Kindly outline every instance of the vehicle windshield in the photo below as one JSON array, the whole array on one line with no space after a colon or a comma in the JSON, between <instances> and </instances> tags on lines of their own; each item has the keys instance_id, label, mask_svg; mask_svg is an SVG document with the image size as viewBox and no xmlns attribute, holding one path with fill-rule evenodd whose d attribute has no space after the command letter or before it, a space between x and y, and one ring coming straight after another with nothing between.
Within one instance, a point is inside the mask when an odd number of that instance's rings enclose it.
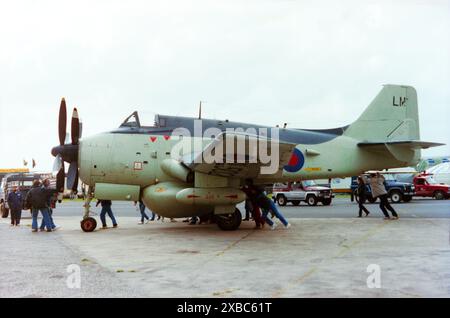
<instances>
[{"instance_id":1,"label":"vehicle windshield","mask_svg":"<svg viewBox=\"0 0 450 318\"><path fill-rule=\"evenodd\" d=\"M427 178L426 176L426 182L427 180L428 184L438 184L438 183L432 176L428 176Z\"/></svg>"},{"instance_id":2,"label":"vehicle windshield","mask_svg":"<svg viewBox=\"0 0 450 318\"><path fill-rule=\"evenodd\" d=\"M316 181L311 180L307 180L309 181L302 181L303 186L306 187L316 186L318 185L314 182Z\"/></svg>"},{"instance_id":3,"label":"vehicle windshield","mask_svg":"<svg viewBox=\"0 0 450 318\"><path fill-rule=\"evenodd\" d=\"M394 175L392 174L385 174L383 175L386 181L396 181L396 179Z\"/></svg>"}]
</instances>

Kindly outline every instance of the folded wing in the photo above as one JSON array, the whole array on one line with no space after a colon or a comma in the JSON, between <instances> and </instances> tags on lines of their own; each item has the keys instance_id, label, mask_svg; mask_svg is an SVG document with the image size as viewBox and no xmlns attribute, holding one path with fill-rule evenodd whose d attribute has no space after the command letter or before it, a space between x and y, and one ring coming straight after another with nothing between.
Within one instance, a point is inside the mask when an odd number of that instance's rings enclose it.
<instances>
[{"instance_id":1,"label":"folded wing","mask_svg":"<svg viewBox=\"0 0 450 318\"><path fill-rule=\"evenodd\" d=\"M283 167L288 164L295 146L295 144L281 142L278 140L271 139L261 136L244 133L232 132L224 132L218 136L207 145L203 149L200 153L192 153L183 157L182 163L193 171L215 176L241 178L256 178L262 174L282 175Z\"/></svg>"}]
</instances>

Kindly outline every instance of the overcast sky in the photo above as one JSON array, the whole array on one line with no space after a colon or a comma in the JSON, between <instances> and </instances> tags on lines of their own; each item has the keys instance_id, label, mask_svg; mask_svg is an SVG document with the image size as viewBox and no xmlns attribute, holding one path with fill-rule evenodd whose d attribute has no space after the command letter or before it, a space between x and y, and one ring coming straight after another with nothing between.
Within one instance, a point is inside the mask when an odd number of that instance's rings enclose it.
<instances>
[{"instance_id":1,"label":"overcast sky","mask_svg":"<svg viewBox=\"0 0 450 318\"><path fill-rule=\"evenodd\" d=\"M203 108L203 117L273 125L286 123L295 128L330 128L349 124L358 117L385 83L414 85L418 92L422 140L450 144L450 1L444 1L245 1L141 1L131 0L47 1L0 0L0 168L20 167L23 159L36 158L39 170L51 169L53 158L50 154L51 147L58 144L57 120L60 97L65 96L69 107L77 106L84 125L83 136L90 135L115 128L134 110L141 110L141 122L151 124L155 113L189 116L197 116L199 100L207 101ZM449 145L424 151L424 155L450 155Z\"/></svg>"}]
</instances>

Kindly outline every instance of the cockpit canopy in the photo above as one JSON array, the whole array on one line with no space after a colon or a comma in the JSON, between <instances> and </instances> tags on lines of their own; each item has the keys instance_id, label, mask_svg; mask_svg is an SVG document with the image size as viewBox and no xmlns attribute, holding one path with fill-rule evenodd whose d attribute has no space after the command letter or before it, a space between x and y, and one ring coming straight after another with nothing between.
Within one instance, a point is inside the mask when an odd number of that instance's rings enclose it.
<instances>
[{"instance_id":1,"label":"cockpit canopy","mask_svg":"<svg viewBox=\"0 0 450 318\"><path fill-rule=\"evenodd\" d=\"M138 112L136 111L135 111L125 119L122 123L119 128L155 128L166 127L167 123L167 117L158 115L158 114L155 115L154 122L152 126L149 126L141 125L141 123Z\"/></svg>"},{"instance_id":2,"label":"cockpit canopy","mask_svg":"<svg viewBox=\"0 0 450 318\"><path fill-rule=\"evenodd\" d=\"M140 128L141 126L139 116L137 111L134 111L133 113L126 118L120 126L121 127L133 127Z\"/></svg>"}]
</instances>

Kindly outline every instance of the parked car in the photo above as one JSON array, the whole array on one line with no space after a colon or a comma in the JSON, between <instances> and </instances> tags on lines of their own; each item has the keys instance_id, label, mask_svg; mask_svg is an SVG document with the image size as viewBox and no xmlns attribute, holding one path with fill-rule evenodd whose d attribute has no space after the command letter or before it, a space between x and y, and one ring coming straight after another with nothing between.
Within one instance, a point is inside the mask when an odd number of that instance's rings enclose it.
<instances>
[{"instance_id":1,"label":"parked car","mask_svg":"<svg viewBox=\"0 0 450 318\"><path fill-rule=\"evenodd\" d=\"M450 197L450 186L445 184L441 184L435 181L432 174L423 173L418 175L414 178L415 192L415 196L426 197L432 197L438 200L447 199Z\"/></svg>"},{"instance_id":2,"label":"parked car","mask_svg":"<svg viewBox=\"0 0 450 318\"><path fill-rule=\"evenodd\" d=\"M273 200L281 206L285 206L290 202L294 205L299 205L303 201L307 203L308 205L313 206L317 205L318 202L320 202L324 205L330 205L334 196L331 189L328 187L319 186L313 181L300 181L302 182L286 183L278 183L274 184L273 188L273 192L272 196Z\"/></svg>"},{"instance_id":3,"label":"parked car","mask_svg":"<svg viewBox=\"0 0 450 318\"><path fill-rule=\"evenodd\" d=\"M412 183L402 182L397 181L394 174L382 173L385 179L385 185L388 197L392 203L407 202L411 201L415 192L415 188ZM357 181L357 177L352 177L352 182L351 187L353 195L352 197L356 198L357 202L359 199L357 193L358 184ZM367 193L367 201L373 203L377 201L377 198L373 198L371 194L371 189L370 185L366 185ZM370 179L370 175L366 175Z\"/></svg>"}]
</instances>

